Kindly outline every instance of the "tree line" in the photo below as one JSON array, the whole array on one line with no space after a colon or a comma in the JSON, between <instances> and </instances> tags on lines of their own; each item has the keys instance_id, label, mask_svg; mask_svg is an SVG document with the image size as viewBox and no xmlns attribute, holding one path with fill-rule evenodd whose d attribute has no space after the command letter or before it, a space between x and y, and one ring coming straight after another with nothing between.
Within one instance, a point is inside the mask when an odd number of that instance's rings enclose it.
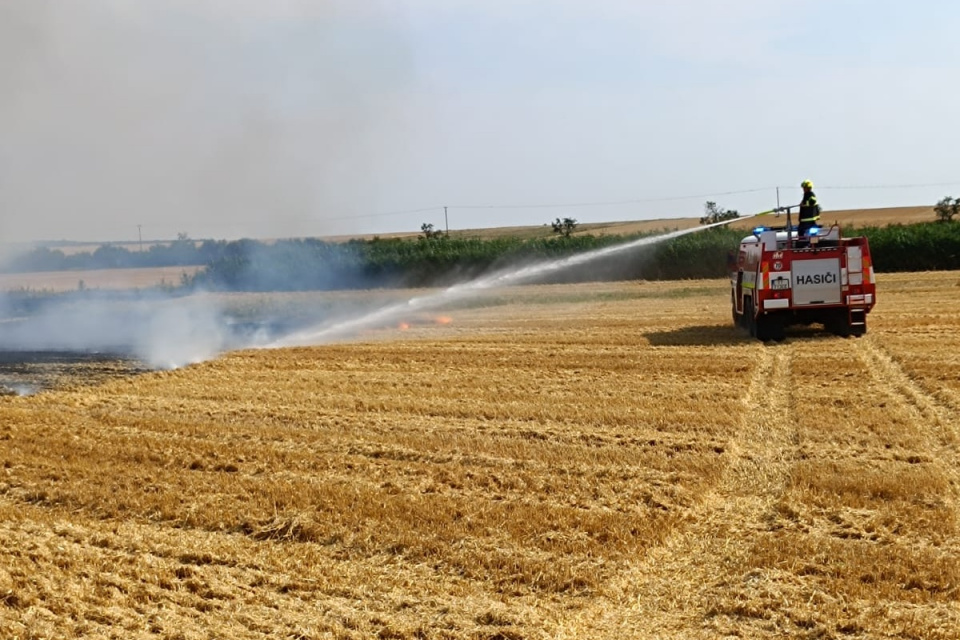
<instances>
[{"instance_id":1,"label":"tree line","mask_svg":"<svg viewBox=\"0 0 960 640\"><path fill-rule=\"evenodd\" d=\"M507 238L452 238L442 234L415 239L389 239L355 240L345 243L330 243L318 240L288 240L267 244L247 240L225 245L225 254L190 279L190 285L217 290L265 291L270 290L318 290L393 287L445 286L491 272L565 257L655 235L651 233L625 236L564 235L533 239ZM712 278L725 276L729 252L736 251L745 231L720 226L601 258L575 269L556 272L539 282L564 283L611 280ZM865 235L869 240L874 268L879 272L931 270L960 270L960 221L947 224L937 222L844 229L846 236Z\"/></svg>"},{"instance_id":2,"label":"tree line","mask_svg":"<svg viewBox=\"0 0 960 640\"><path fill-rule=\"evenodd\" d=\"M130 250L122 246L107 244L101 245L94 251L65 253L62 249L39 247L8 260L3 266L3 272L12 273L127 268L148 268L178 266L194 266L208 264L222 255L229 243L225 241L206 240L199 243L180 233L177 239L169 243L151 245L146 251Z\"/></svg>"},{"instance_id":3,"label":"tree line","mask_svg":"<svg viewBox=\"0 0 960 640\"><path fill-rule=\"evenodd\" d=\"M244 291L290 291L450 285L493 271L572 255L638 239L652 234L635 234L627 236L558 234L547 238L526 239L511 237L490 239L450 237L440 232L413 239L377 238L336 243L315 239L284 240L267 243L251 240L194 242L184 238L166 246L155 245L143 253L106 245L91 253L67 255L58 250L38 249L22 257L6 269L20 271L198 265L204 267L192 276L183 278L183 286L219 290ZM709 278L725 276L728 253L736 250L745 231L720 226L600 259L576 269L551 274L548 282L575 282L608 280ZM846 236L865 235L868 239L877 272L960 269L960 221L843 229Z\"/></svg>"}]
</instances>

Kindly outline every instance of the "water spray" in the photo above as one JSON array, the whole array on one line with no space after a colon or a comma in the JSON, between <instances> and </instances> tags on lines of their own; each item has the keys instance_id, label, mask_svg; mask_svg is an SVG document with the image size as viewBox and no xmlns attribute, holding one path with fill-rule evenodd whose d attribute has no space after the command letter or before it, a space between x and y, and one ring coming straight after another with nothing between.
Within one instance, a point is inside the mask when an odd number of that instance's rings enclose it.
<instances>
[{"instance_id":1,"label":"water spray","mask_svg":"<svg viewBox=\"0 0 960 640\"><path fill-rule=\"evenodd\" d=\"M769 214L775 210L771 210L732 219L644 238L559 259L483 276L471 281L452 286L440 292L415 297L405 301L384 307L359 317L291 334L263 346L263 348L274 348L317 345L347 338L362 330L379 327L414 312L438 308L452 302L469 298L496 287L519 284L537 278L642 247L673 239L708 229L727 225L736 220L742 220Z\"/></svg>"},{"instance_id":2,"label":"water spray","mask_svg":"<svg viewBox=\"0 0 960 640\"><path fill-rule=\"evenodd\" d=\"M246 348L274 348L317 345L348 339L367 329L378 329L424 311L439 308L452 302L480 296L484 292L498 287L519 284L607 257L711 228L729 224L733 219L644 238L562 258L495 272L439 291L381 307L372 311L285 334L260 328L254 333L241 335L229 326L214 300L203 297L175 298L120 298L106 297L58 302L29 319L16 319L0 324L0 349L19 354L17 358L28 358L31 352L59 352L58 357L83 360L109 353L125 354L153 368L170 369L210 359L225 351ZM43 388L15 377L9 380L0 380L0 395L31 395ZM737 219L746 219L771 212L764 212Z\"/></svg>"}]
</instances>

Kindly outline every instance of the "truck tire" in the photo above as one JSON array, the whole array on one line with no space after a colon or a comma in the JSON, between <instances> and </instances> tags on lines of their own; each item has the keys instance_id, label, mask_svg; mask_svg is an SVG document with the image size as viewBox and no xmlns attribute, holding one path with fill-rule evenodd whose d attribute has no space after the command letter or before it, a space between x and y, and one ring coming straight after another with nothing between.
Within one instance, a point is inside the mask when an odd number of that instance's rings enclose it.
<instances>
[{"instance_id":1,"label":"truck tire","mask_svg":"<svg viewBox=\"0 0 960 640\"><path fill-rule=\"evenodd\" d=\"M782 341L785 337L785 328L783 322L778 318L767 316L761 316L756 319L755 326L756 324L755 337L763 342L771 341Z\"/></svg>"},{"instance_id":2,"label":"truck tire","mask_svg":"<svg viewBox=\"0 0 960 640\"><path fill-rule=\"evenodd\" d=\"M744 304L744 313L738 313L736 307L736 301L732 294L731 299L731 313L734 325L736 327L743 330L748 330L746 301Z\"/></svg>"},{"instance_id":3,"label":"truck tire","mask_svg":"<svg viewBox=\"0 0 960 640\"><path fill-rule=\"evenodd\" d=\"M745 299L744 305L744 319L745 327L751 337L756 337L757 329L756 319L754 314L753 297Z\"/></svg>"},{"instance_id":4,"label":"truck tire","mask_svg":"<svg viewBox=\"0 0 960 640\"><path fill-rule=\"evenodd\" d=\"M849 335L853 337L861 337L866 333L867 327L864 319L864 325L849 326Z\"/></svg>"},{"instance_id":5,"label":"truck tire","mask_svg":"<svg viewBox=\"0 0 960 640\"><path fill-rule=\"evenodd\" d=\"M837 316L830 322L826 326L829 331L834 334L841 337L862 337L866 332L866 326L864 317L864 324L860 325L852 325L848 315L844 312L838 312Z\"/></svg>"}]
</instances>

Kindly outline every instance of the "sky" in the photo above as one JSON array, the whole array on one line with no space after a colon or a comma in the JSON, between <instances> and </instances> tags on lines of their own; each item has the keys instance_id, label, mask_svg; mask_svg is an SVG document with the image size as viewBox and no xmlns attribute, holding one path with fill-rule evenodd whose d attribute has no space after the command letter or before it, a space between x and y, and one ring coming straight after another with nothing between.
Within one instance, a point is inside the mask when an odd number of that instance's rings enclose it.
<instances>
[{"instance_id":1,"label":"sky","mask_svg":"<svg viewBox=\"0 0 960 640\"><path fill-rule=\"evenodd\" d=\"M96 241L159 240L177 237L226 239L345 235L418 231L423 223L455 229L544 224L560 216L590 222L700 216L707 199L745 214L778 204L799 202L801 180L814 180L821 204L828 209L932 204L945 195L960 196L960 83L960 47L955 46L960 4L946 1L770 0L591 0L365 0L0 0L0 243L60 240Z\"/></svg>"}]
</instances>

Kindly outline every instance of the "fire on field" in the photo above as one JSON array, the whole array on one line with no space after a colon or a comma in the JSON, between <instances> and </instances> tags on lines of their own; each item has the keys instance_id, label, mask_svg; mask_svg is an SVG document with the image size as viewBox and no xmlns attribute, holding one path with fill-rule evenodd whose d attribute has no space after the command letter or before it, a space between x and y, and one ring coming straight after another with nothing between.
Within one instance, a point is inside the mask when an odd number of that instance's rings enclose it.
<instances>
[{"instance_id":1,"label":"fire on field","mask_svg":"<svg viewBox=\"0 0 960 640\"><path fill-rule=\"evenodd\" d=\"M437 638L891 636L949 638L959 626L960 545L957 534L960 422L960 305L954 297L956 274L887 275L868 337L844 340L812 328L766 346L739 335L729 324L727 284L721 281L521 287L447 316L402 319L410 330L387 327L344 344L237 352L182 369L116 376L82 387L62 377L53 389L27 397L0 397L0 635L4 637L164 637Z\"/></svg>"}]
</instances>

